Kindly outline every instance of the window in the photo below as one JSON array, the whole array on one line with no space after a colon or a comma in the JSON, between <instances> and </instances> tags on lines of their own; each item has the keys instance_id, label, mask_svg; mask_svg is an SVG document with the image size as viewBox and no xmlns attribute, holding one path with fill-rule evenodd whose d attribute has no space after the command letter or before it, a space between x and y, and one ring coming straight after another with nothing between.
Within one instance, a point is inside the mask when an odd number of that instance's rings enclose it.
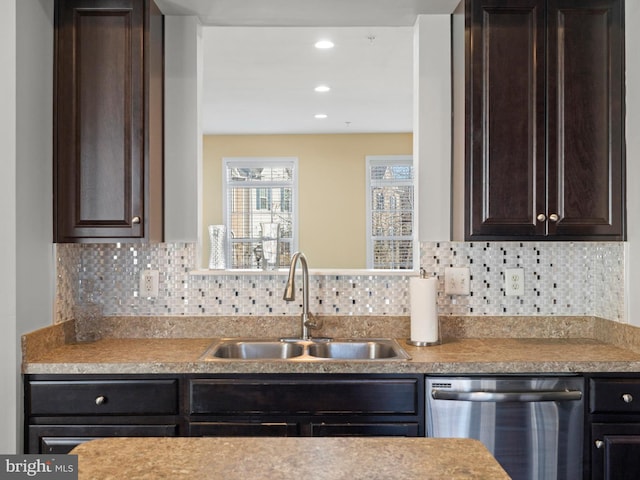
<instances>
[{"instance_id":1,"label":"window","mask_svg":"<svg viewBox=\"0 0 640 480\"><path fill-rule=\"evenodd\" d=\"M259 268L258 259L260 253L262 230L261 223L280 223L279 266L287 266L292 253L297 247L297 225L295 208L297 195L297 176L298 162L297 158L285 158L260 157L256 158L223 158L223 189L224 221L228 234L227 265L231 268Z\"/></svg>"},{"instance_id":2,"label":"window","mask_svg":"<svg viewBox=\"0 0 640 480\"><path fill-rule=\"evenodd\" d=\"M414 170L411 156L367 156L367 268L384 269L412 269L414 260Z\"/></svg>"}]
</instances>

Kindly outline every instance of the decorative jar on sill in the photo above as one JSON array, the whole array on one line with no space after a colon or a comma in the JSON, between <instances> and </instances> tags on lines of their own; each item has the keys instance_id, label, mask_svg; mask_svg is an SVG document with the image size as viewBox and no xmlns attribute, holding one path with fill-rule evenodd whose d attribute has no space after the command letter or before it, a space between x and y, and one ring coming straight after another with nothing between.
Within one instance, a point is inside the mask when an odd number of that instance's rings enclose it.
<instances>
[{"instance_id":1,"label":"decorative jar on sill","mask_svg":"<svg viewBox=\"0 0 640 480\"><path fill-rule=\"evenodd\" d=\"M226 229L225 225L209 225L208 229L210 241L210 246L209 269L216 270L224 270L226 267Z\"/></svg>"}]
</instances>

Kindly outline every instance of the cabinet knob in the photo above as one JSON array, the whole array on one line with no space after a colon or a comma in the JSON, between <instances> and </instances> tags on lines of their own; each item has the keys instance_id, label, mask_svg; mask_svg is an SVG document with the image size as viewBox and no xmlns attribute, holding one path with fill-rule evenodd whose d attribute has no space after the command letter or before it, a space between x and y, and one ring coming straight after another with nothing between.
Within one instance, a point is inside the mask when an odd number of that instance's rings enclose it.
<instances>
[{"instance_id":1,"label":"cabinet knob","mask_svg":"<svg viewBox=\"0 0 640 480\"><path fill-rule=\"evenodd\" d=\"M559 218L558 214L554 213L553 213L549 215L549 220L552 222L556 222L560 219Z\"/></svg>"},{"instance_id":2,"label":"cabinet knob","mask_svg":"<svg viewBox=\"0 0 640 480\"><path fill-rule=\"evenodd\" d=\"M626 393L621 396L622 400L626 403L630 403L633 401L633 397L631 394L627 393Z\"/></svg>"},{"instance_id":3,"label":"cabinet knob","mask_svg":"<svg viewBox=\"0 0 640 480\"><path fill-rule=\"evenodd\" d=\"M541 213L537 215L536 219L540 222L544 222L546 219L546 215Z\"/></svg>"},{"instance_id":4,"label":"cabinet knob","mask_svg":"<svg viewBox=\"0 0 640 480\"><path fill-rule=\"evenodd\" d=\"M138 216L134 216L131 221L132 224L140 224L141 222L141 218Z\"/></svg>"},{"instance_id":5,"label":"cabinet knob","mask_svg":"<svg viewBox=\"0 0 640 480\"><path fill-rule=\"evenodd\" d=\"M101 396L96 397L95 402L96 405L101 405L105 403L106 401L106 397L101 395Z\"/></svg>"},{"instance_id":6,"label":"cabinet knob","mask_svg":"<svg viewBox=\"0 0 640 480\"><path fill-rule=\"evenodd\" d=\"M600 449L604 446L604 442L601 440L596 440L594 443L596 448L599 449Z\"/></svg>"}]
</instances>

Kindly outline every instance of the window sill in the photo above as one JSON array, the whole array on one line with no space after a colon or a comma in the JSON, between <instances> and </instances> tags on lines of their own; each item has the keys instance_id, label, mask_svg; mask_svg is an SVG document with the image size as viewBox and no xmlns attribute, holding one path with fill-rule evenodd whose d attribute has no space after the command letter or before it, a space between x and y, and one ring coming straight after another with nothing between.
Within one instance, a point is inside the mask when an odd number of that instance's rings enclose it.
<instances>
[{"instance_id":1,"label":"window sill","mask_svg":"<svg viewBox=\"0 0 640 480\"><path fill-rule=\"evenodd\" d=\"M412 270L395 270L373 269L324 269L309 269L310 276L374 276L378 277L393 276L398 277L407 276L416 276L419 272ZM202 276L268 276L279 275L286 276L288 273L288 269L270 270L248 269L208 270L210 269L200 269L189 271L189 275Z\"/></svg>"}]
</instances>

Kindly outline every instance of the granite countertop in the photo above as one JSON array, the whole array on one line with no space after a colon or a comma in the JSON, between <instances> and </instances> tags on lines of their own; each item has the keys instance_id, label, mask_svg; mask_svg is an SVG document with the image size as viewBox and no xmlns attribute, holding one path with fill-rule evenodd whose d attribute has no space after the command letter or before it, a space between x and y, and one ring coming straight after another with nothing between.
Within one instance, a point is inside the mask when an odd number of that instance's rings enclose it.
<instances>
[{"instance_id":1,"label":"granite countertop","mask_svg":"<svg viewBox=\"0 0 640 480\"><path fill-rule=\"evenodd\" d=\"M81 373L85 374L186 373L441 373L545 373L600 372L640 372L640 353L589 338L466 338L445 340L441 345L426 347L414 347L399 339L400 343L410 356L410 360L341 361L333 360L221 360L207 361L199 359L212 342L213 338L107 338L91 342L66 343L26 354L23 364L23 374L64 374Z\"/></svg>"},{"instance_id":2,"label":"granite countertop","mask_svg":"<svg viewBox=\"0 0 640 480\"><path fill-rule=\"evenodd\" d=\"M485 478L495 480L510 478L480 441L469 439L390 438L307 438L248 438L118 438L94 440L76 447L70 454L78 455L79 477L84 480L103 480L127 478L139 480L164 478L179 479L197 479L217 477L234 480L277 478L283 480L313 479L317 480L362 479L456 479Z\"/></svg>"}]
</instances>

